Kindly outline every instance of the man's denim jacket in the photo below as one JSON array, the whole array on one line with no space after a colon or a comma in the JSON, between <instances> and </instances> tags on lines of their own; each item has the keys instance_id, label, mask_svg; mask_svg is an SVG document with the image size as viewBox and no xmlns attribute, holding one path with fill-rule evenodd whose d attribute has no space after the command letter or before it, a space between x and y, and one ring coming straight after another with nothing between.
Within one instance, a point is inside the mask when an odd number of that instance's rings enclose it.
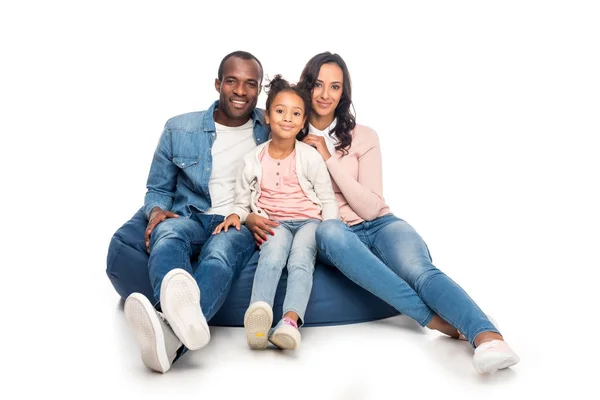
<instances>
[{"instance_id":1,"label":"man's denim jacket","mask_svg":"<svg viewBox=\"0 0 600 400\"><path fill-rule=\"evenodd\" d=\"M217 100L208 110L176 116L167 121L155 152L147 182L147 192L145 196L144 211L147 219L153 208L157 206L164 210L169 210L182 216L189 216L195 212L205 212L211 205L211 199L209 191L209 181L212 169L212 147L216 138L216 132L213 114L218 105ZM268 138L268 131L262 110L255 109L251 115L254 122L254 138L257 145L266 142Z\"/></svg>"}]
</instances>

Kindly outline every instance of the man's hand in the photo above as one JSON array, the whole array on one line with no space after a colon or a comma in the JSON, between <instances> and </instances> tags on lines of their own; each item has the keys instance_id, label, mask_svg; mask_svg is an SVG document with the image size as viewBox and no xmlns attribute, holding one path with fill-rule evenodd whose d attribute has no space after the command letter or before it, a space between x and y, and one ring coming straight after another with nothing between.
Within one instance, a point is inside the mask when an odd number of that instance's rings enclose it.
<instances>
[{"instance_id":1,"label":"man's hand","mask_svg":"<svg viewBox=\"0 0 600 400\"><path fill-rule=\"evenodd\" d=\"M169 218L178 218L180 216L170 211L164 211L158 207L154 207L151 212L149 217L149 221L145 233L145 243L148 254L150 251L150 238L151 234L156 226L161 222Z\"/></svg>"},{"instance_id":2,"label":"man's hand","mask_svg":"<svg viewBox=\"0 0 600 400\"><path fill-rule=\"evenodd\" d=\"M313 146L321 155L326 162L331 156L326 144L324 137L312 134L308 134L302 141L307 144Z\"/></svg>"},{"instance_id":3,"label":"man's hand","mask_svg":"<svg viewBox=\"0 0 600 400\"><path fill-rule=\"evenodd\" d=\"M247 218L245 223L247 227L253 234L256 244L259 246L265 241L267 240L267 234L274 235L273 230L269 227L274 227L279 226L279 222L268 219L257 215L253 213L250 213Z\"/></svg>"},{"instance_id":4,"label":"man's hand","mask_svg":"<svg viewBox=\"0 0 600 400\"><path fill-rule=\"evenodd\" d=\"M222 223L217 226L213 232L213 234L217 234L221 232L222 230L226 232L227 232L229 227L234 226L239 232L241 224L240 221L240 217L236 214L230 214Z\"/></svg>"}]
</instances>

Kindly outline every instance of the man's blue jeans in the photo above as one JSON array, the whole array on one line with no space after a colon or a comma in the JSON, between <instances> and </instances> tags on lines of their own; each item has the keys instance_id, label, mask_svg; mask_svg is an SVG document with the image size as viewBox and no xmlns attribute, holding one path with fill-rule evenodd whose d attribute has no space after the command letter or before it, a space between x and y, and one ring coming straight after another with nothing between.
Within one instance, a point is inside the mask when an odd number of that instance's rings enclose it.
<instances>
[{"instance_id":1,"label":"man's blue jeans","mask_svg":"<svg viewBox=\"0 0 600 400\"><path fill-rule=\"evenodd\" d=\"M269 237L261 246L259 258L254 279L251 300L251 304L257 301L266 301L272 308L278 284L283 270L287 266L288 273L286 294L283 305L283 314L292 311L299 315L299 326L303 324L306 309L312 289L314 268L317 251L315 240L315 232L320 221L315 219L279 221L280 225L273 229L274 235Z\"/></svg>"},{"instance_id":2,"label":"man's blue jeans","mask_svg":"<svg viewBox=\"0 0 600 400\"><path fill-rule=\"evenodd\" d=\"M233 281L245 266L255 250L255 245L253 237L249 230L243 225L239 232L234 228L216 235L211 234L216 226L223 221L224 217L219 215L195 214L189 218L183 217L168 219L158 224L152 233L150 243L150 255L148 263L149 274L155 299L160 299L160 289L163 278L171 269L180 268L186 270L194 277L200 289L201 303L201 308L207 320L211 319L224 302L231 287ZM198 266L194 271L191 260L199 260Z\"/></svg>"},{"instance_id":3,"label":"man's blue jeans","mask_svg":"<svg viewBox=\"0 0 600 400\"><path fill-rule=\"evenodd\" d=\"M459 330L474 345L474 339L478 334L488 331L499 333L487 317L463 289L433 265L428 248L418 233L406 222L390 213L371 221L367 221L350 227L337 220L328 220L321 223L316 232L317 245L321 258L335 266L350 279L403 313L414 319L423 326L428 324L435 313Z\"/></svg>"}]
</instances>

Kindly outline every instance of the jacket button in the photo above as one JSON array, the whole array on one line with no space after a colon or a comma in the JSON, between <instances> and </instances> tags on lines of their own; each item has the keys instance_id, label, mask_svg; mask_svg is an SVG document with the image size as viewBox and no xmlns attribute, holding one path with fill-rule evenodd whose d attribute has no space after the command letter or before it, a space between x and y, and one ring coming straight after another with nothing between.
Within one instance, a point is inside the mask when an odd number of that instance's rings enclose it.
<instances>
[{"instance_id":1,"label":"jacket button","mask_svg":"<svg viewBox=\"0 0 600 400\"><path fill-rule=\"evenodd\" d=\"M261 212L261 210L256 211L260 214Z\"/></svg>"}]
</instances>

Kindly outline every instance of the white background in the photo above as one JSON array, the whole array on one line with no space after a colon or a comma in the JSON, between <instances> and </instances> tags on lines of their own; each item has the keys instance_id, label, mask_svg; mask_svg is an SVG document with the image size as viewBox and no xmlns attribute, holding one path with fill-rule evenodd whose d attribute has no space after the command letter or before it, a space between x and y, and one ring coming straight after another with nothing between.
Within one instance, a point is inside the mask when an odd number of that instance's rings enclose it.
<instances>
[{"instance_id":1,"label":"white background","mask_svg":"<svg viewBox=\"0 0 600 400\"><path fill-rule=\"evenodd\" d=\"M2 391L14 391L10 398L46 395L110 398L258 398L375 399L391 397L502 398L557 394L586 399L582 393L597 393L597 342L599 210L600 56L600 11L594 1L500 1L360 2L306 0L297 2L263 1L185 2L181 1L23 2L0 6L0 110L3 229L2 252ZM497 319L506 338L523 357L520 365L488 378L478 377L470 365L470 348L417 328L404 316L376 323L304 330L303 348L294 355L249 352L240 329L214 329L210 347L189 355L164 376L146 372L115 294L104 272L109 238L142 204L152 154L166 120L174 115L207 108L217 96L213 83L221 57L237 49L249 50L262 61L267 77L279 73L294 82L311 56L327 50L341 54L350 68L357 121L378 131L383 149L385 198L396 215L412 223L428 243L436 265L462 285L481 307Z\"/></svg>"}]
</instances>

